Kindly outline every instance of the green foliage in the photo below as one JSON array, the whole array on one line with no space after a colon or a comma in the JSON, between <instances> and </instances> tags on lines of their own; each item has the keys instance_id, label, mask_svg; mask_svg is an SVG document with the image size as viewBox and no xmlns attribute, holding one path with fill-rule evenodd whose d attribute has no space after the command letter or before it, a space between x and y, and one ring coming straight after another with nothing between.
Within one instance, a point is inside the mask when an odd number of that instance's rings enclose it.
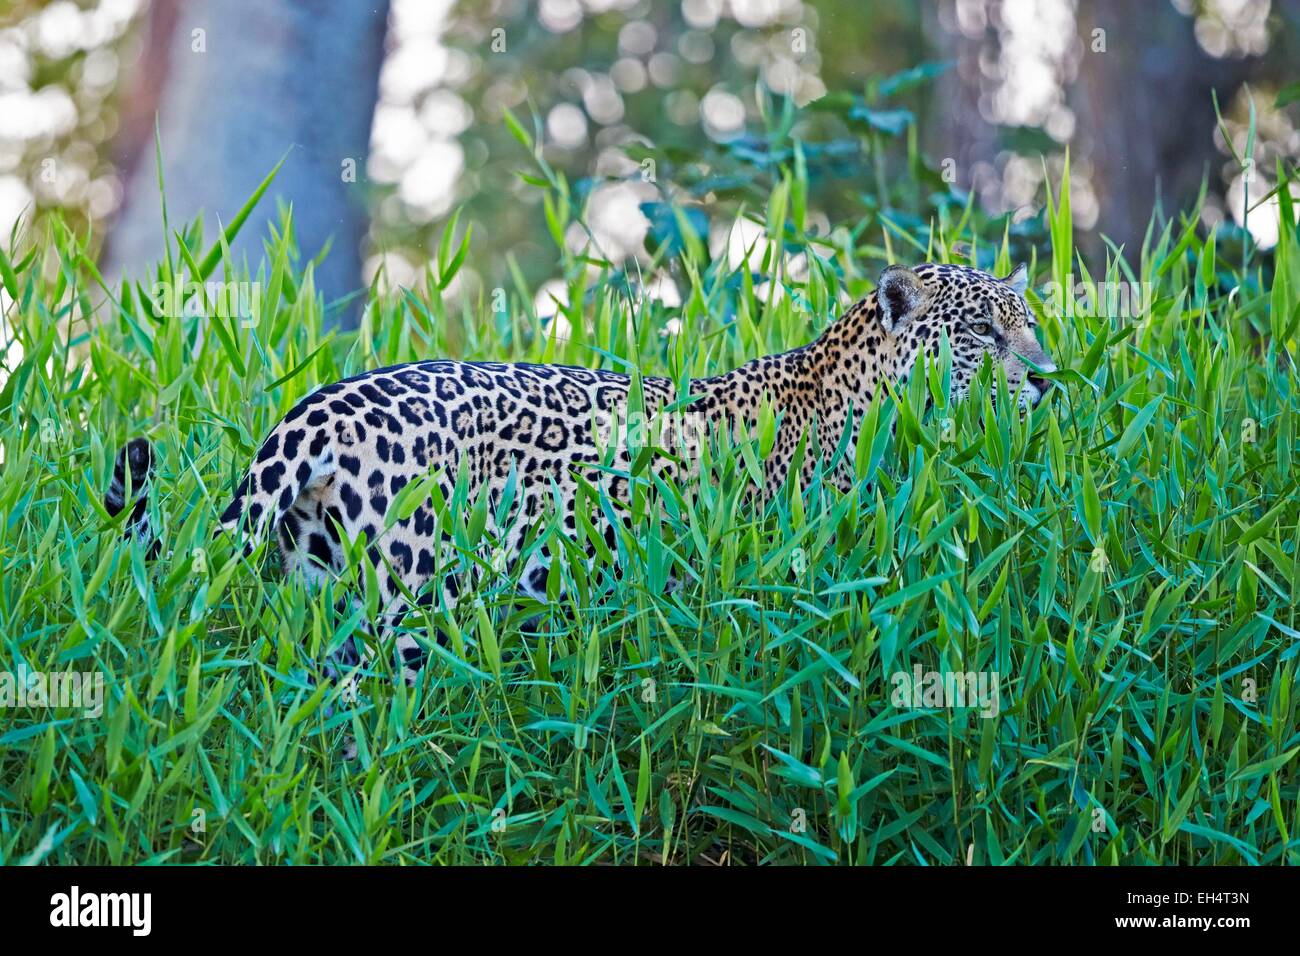
<instances>
[{"instance_id":1,"label":"green foliage","mask_svg":"<svg viewBox=\"0 0 1300 956\"><path fill-rule=\"evenodd\" d=\"M689 493L633 468L634 527L589 568L544 520L540 537L554 556L551 605L527 604L495 575L453 607L407 624L430 644L434 625L449 636L409 689L380 653L356 700L307 676L360 625L362 611L335 611L336 588L313 594L260 553L246 559L214 534L217 515L258 441L309 388L360 370L430 356L565 362L672 375L681 380L811 340L846 292L866 291L876 250L804 234L798 218L803 176L797 161L779 170L763 203L770 248L759 272L789 293L760 298L750 271L732 272L687 240L661 251L686 278L678 335L663 335L665 310L629 296L627 277L567 260L569 336L539 322L522 277L509 301L450 304L439 294L467 258L464 232L447 228L428 296L371 297L358 333L328 331L310 273L295 269L289 221L266 240L266 258L251 277L186 229L151 278L164 288L208 265L248 296L248 315L220 315L207 288L193 314L168 314L149 285L125 284L97 314L91 302L106 293L76 236L53 217L25 251L0 262L21 359L0 391L0 639L7 670L102 672L107 686L102 717L49 708L0 709L0 862L617 862L1262 864L1299 862L1296 776L1300 507L1293 456L1300 434L1294 361L1300 317L1300 258L1290 205L1273 262L1242 275L1187 223L1152 236L1130 268L1112 261L1099 281L1149 283L1148 315L1092 317L1087 298L1063 313L1036 295L1046 343L1061 366L1053 396L1023 418L986 367L971 400L947 404L942 360L866 411L859 445L836 449L855 464L859 485L844 496L817 478L758 509L747 496L775 422L765 421L751 443L707 448L704 480ZM99 505L117 446L141 432L157 441L161 458L150 509L165 550L153 564ZM895 674L928 671L998 674L999 712L897 703ZM898 259L954 258L957 239L1009 272L1008 252L956 222L899 240ZM1047 210L1052 247L1038 281L1092 280L1071 251L1067 181ZM537 177L558 242L575 213L562 178L543 164ZM466 560L491 553L481 516L467 501L456 529ZM807 280L791 280L780 265L791 248L811 253ZM579 503L580 529L609 504L594 493ZM356 737L356 761L339 757L344 736Z\"/></svg>"},{"instance_id":2,"label":"green foliage","mask_svg":"<svg viewBox=\"0 0 1300 956\"><path fill-rule=\"evenodd\" d=\"M924 32L922 11L910 7L873 9L871 31L836 29L861 17L853 0L826 0L763 24L743 23L725 14L708 25L693 25L678 3L644 4L583 17L569 31L548 31L531 5L458 5L446 42L473 68L454 89L478 119L458 137L469 162L459 187L467 220L475 224L474 275L488 288L507 283L506 256L532 285L556 274L535 191L521 187L515 129L499 120L510 111L547 115L559 103L582 108L588 134L582 147L564 148L541 128L535 137L538 150L571 185L572 200L580 205L604 184L652 182L661 195L729 227L738 202L765 201L773 175L792 165L795 135L805 149L807 206L811 210L929 209L925 204L895 202L931 190L945 198L951 187L934 173L919 180L918 136L941 66L921 62L941 55ZM709 132L701 105L712 91L737 95L746 108L746 128L738 137ZM767 66L785 63L806 101L813 88L861 91L815 101L805 110L794 110L792 98L775 94ZM431 226L384 224L392 244L419 249L436 234ZM612 117L588 107L587 84L600 81L620 104ZM624 42L629 24L651 35L654 51L630 55ZM622 65L645 75L635 89L612 82ZM616 160L624 152L639 164L628 170ZM656 230L662 223L654 208L643 210ZM881 223L867 215L860 228L877 230Z\"/></svg>"}]
</instances>

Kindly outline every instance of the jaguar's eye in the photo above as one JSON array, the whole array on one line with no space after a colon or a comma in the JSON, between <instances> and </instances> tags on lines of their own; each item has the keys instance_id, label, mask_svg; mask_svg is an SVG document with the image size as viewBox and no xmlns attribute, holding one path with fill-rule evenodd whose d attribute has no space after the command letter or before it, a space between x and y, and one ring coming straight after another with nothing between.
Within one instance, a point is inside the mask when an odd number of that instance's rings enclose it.
<instances>
[{"instance_id":1,"label":"jaguar's eye","mask_svg":"<svg viewBox=\"0 0 1300 956\"><path fill-rule=\"evenodd\" d=\"M971 324L970 328L975 334L983 336L988 335L991 331L991 325L986 322L977 322Z\"/></svg>"}]
</instances>

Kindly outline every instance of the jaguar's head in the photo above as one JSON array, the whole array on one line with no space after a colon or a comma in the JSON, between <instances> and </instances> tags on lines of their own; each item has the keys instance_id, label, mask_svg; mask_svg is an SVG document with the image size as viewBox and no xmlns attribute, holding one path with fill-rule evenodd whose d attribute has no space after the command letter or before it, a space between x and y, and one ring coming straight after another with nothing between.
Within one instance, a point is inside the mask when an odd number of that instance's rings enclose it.
<instances>
[{"instance_id":1,"label":"jaguar's head","mask_svg":"<svg viewBox=\"0 0 1300 956\"><path fill-rule=\"evenodd\" d=\"M1036 322L1024 298L1029 276L1023 263L1003 279L970 267L945 264L926 264L911 268L893 265L883 271L875 295L879 323L902 353L937 353L942 334L946 333L952 353L952 398L965 396L986 355L1004 369L1009 390L1024 408L1039 403L1051 385L1038 371L1055 372L1056 365L1036 337Z\"/></svg>"}]
</instances>

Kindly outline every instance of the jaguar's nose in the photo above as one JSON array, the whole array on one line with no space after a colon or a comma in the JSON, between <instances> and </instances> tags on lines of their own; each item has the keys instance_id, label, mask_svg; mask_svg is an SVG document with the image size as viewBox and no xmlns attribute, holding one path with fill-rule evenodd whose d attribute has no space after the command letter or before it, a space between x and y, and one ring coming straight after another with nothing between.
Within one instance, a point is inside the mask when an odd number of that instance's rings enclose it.
<instances>
[{"instance_id":1,"label":"jaguar's nose","mask_svg":"<svg viewBox=\"0 0 1300 956\"><path fill-rule=\"evenodd\" d=\"M1030 373L1027 377L1028 383L1037 390L1040 399L1046 395L1051 386L1050 380L1036 373Z\"/></svg>"}]
</instances>

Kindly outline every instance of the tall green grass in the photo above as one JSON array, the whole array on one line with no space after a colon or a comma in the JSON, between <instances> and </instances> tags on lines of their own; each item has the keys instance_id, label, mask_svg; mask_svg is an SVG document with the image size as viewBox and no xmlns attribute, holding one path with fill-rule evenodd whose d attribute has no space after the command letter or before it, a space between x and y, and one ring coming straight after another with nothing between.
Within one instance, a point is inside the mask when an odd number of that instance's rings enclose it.
<instances>
[{"instance_id":1,"label":"tall green grass","mask_svg":"<svg viewBox=\"0 0 1300 956\"><path fill-rule=\"evenodd\" d=\"M866 293L888 245L897 260L954 259L958 239L1009 272L1008 254L945 222L924 237L894 233L877 244L805 236L797 173L776 187L763 217L772 247L761 271L789 294L757 296L754 275L730 270L690 240L665 260L682 284L681 335L661 336L669 312L628 293L627 277L563 254L571 334L563 338L535 316L528 287L463 303L443 294L473 248L453 223L430 269L427 293L369 294L358 333L331 332L286 220L250 276L193 226L182 230L148 279L107 289L76 236L50 217L1 261L7 323L23 354L0 389L0 638L4 670L103 672L108 693L102 718L43 708L0 709L0 862L521 863L1273 864L1298 861L1296 666L1300 512L1293 455L1300 433L1295 360L1300 312L1300 250L1286 197L1281 241L1270 258L1228 262L1188 213L1095 279L1151 284L1153 307L1140 319L1041 314L1044 339L1063 369L1053 396L1025 418L984 392L950 408L940 363L871 411L850 457L861 481L847 496L816 480L758 508L746 492L757 466L753 448L714 448L705 481L690 495L637 472L637 524L589 569L551 535L564 601L524 607L497 576L430 621L449 634L413 689L394 681L382 654L355 701L307 678L328 650L360 630L361 615L278 575L273 557L244 558L214 534L217 514L262 436L310 388L364 369L432 356L562 362L687 377L713 372L814 338L841 296ZM162 452L151 505L165 553L152 564L100 508L115 448L146 433ZM260 284L250 320L153 314L148 291L182 273ZM998 672L1001 711L894 706L892 674L921 670ZM1088 274L1072 249L1067 180L1047 208L1054 248L1032 272L1038 286ZM563 181L542 164L536 178L558 246L578 210ZM491 552L471 507L451 519L466 555ZM786 247L809 253L806 282L779 271ZM357 738L357 760L340 758L343 737ZM587 517L609 502L582 501Z\"/></svg>"}]
</instances>

